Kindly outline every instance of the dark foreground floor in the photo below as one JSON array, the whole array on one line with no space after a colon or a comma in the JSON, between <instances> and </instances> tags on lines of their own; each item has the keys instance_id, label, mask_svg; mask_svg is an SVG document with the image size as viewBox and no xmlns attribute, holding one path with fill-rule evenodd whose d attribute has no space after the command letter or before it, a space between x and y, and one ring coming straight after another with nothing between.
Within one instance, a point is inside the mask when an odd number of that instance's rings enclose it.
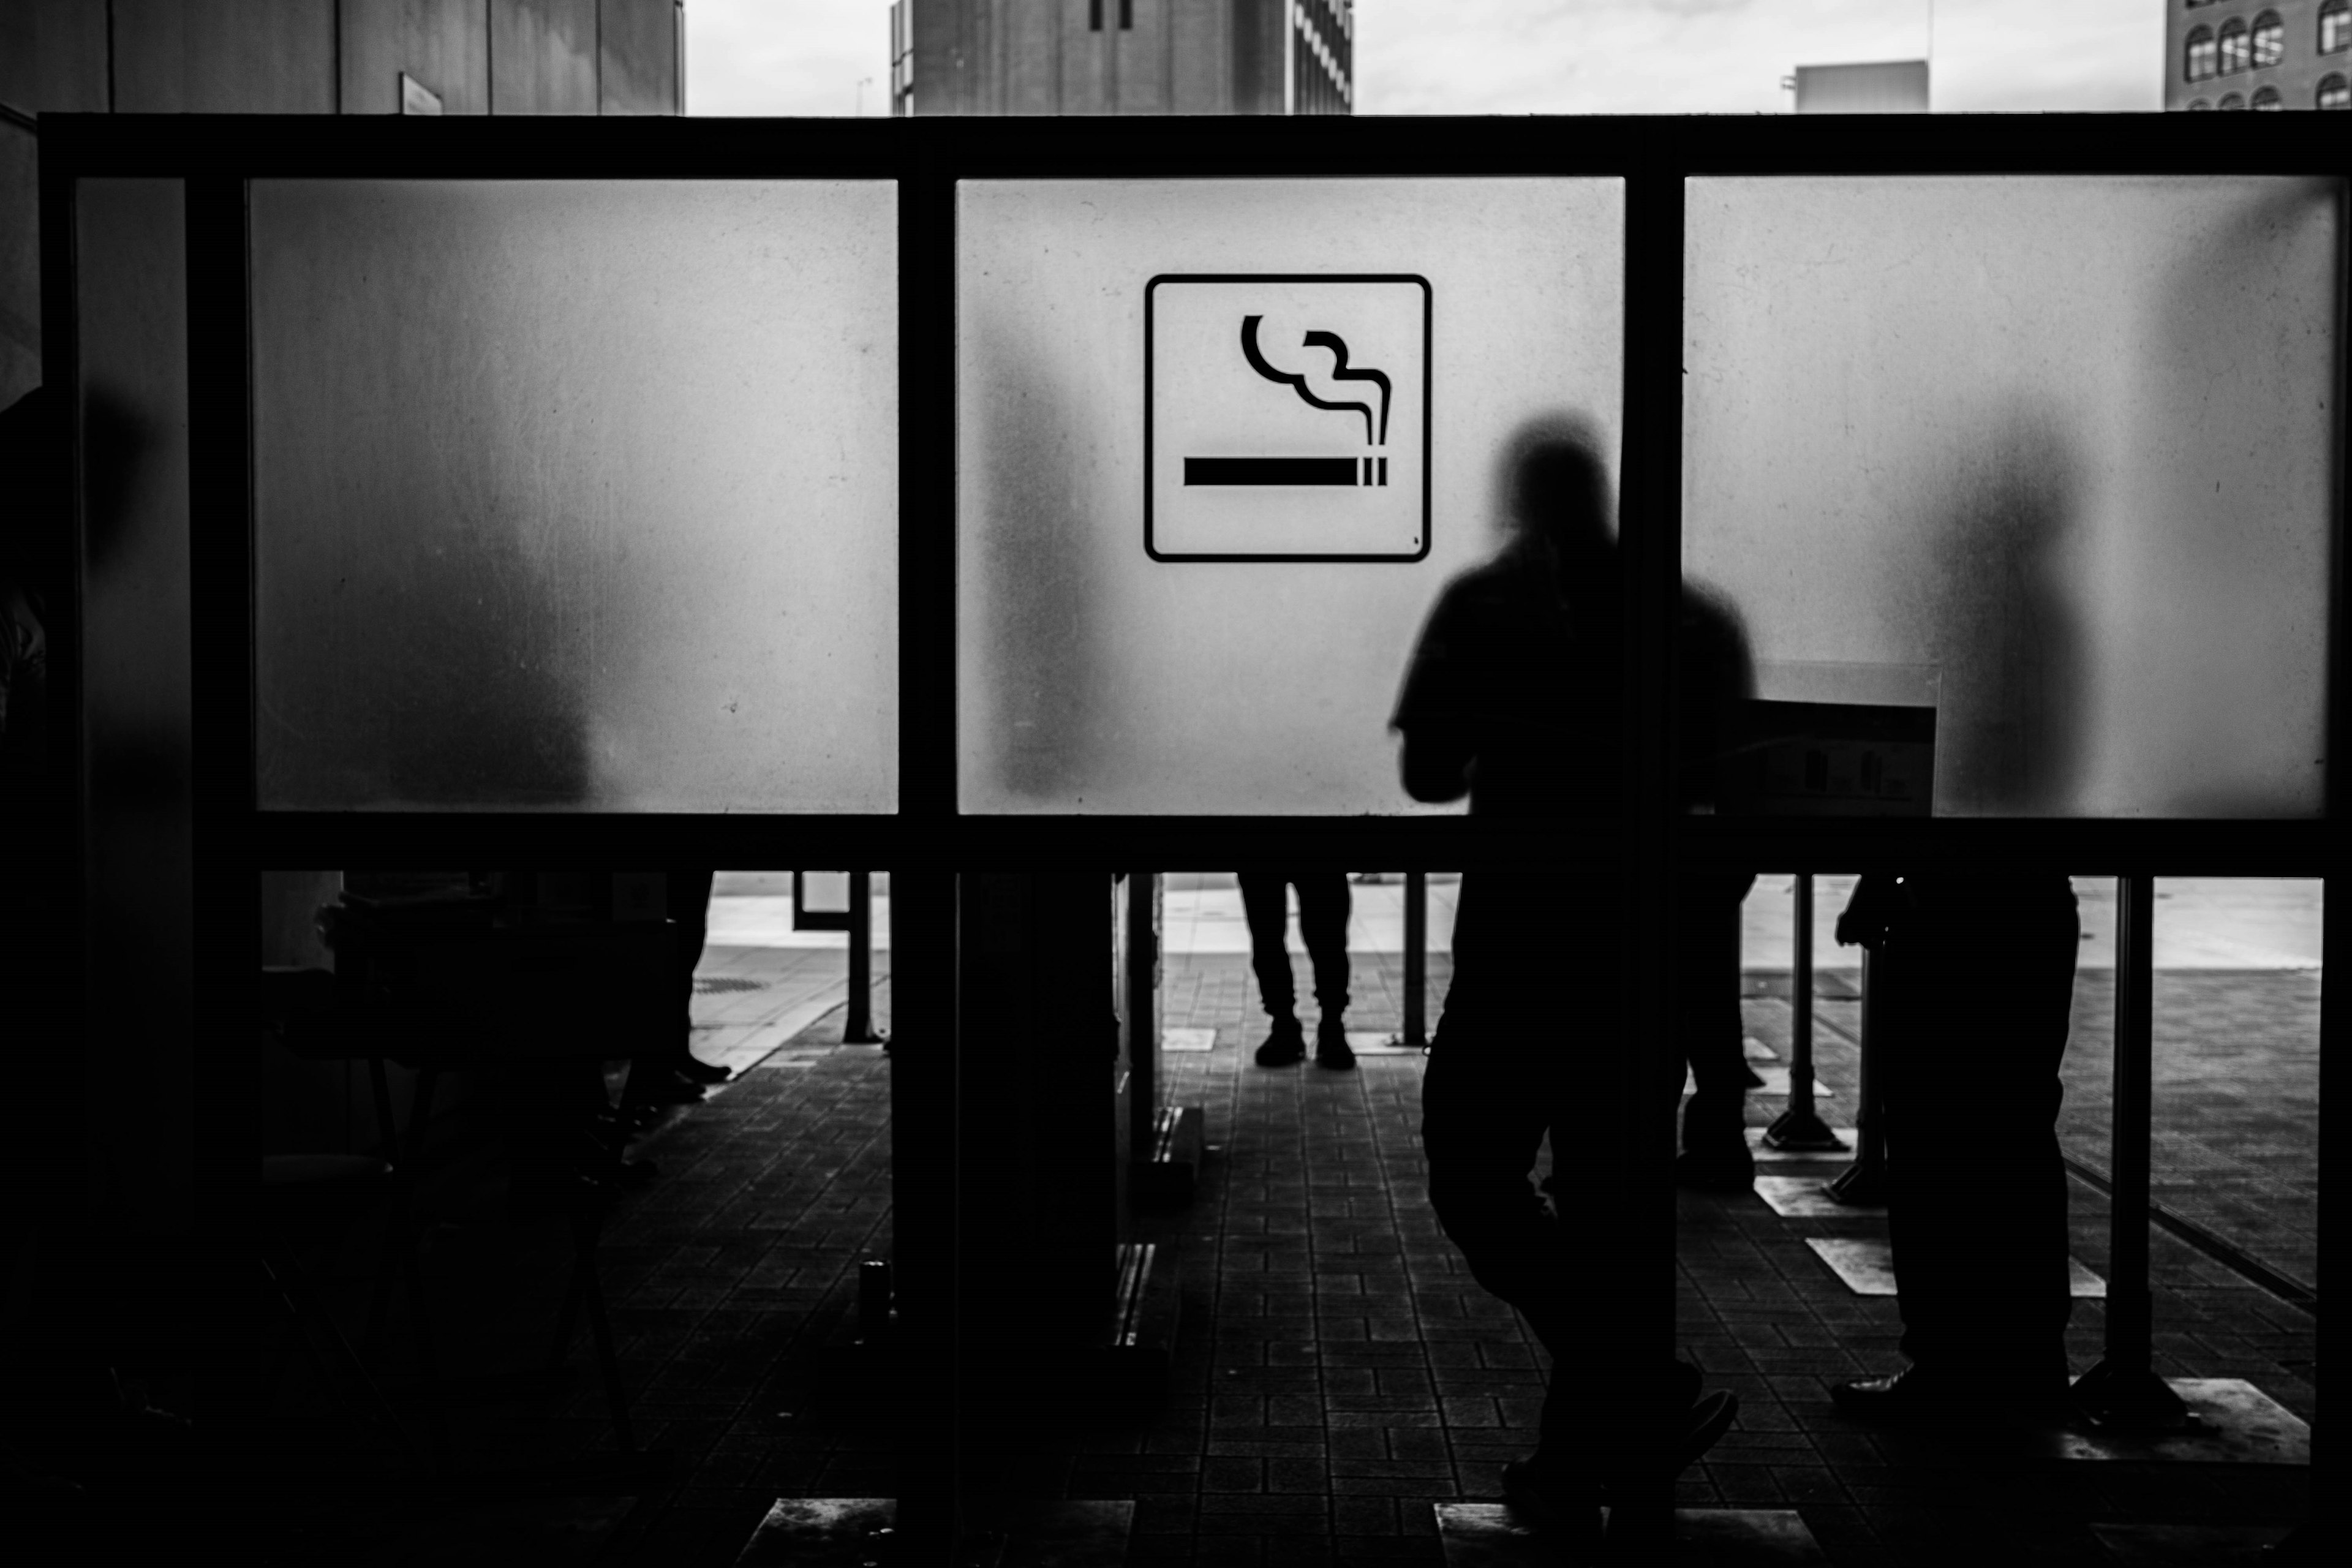
<instances>
[{"instance_id":1,"label":"dark foreground floor","mask_svg":"<svg viewBox=\"0 0 2352 1568\"><path fill-rule=\"evenodd\" d=\"M972 1471L1031 1497L1135 1500L1130 1562L1440 1563L1433 1503L1497 1496L1496 1468L1528 1448L1547 1370L1515 1316L1475 1288L1428 1214L1417 1142L1420 1056L1368 1057L1354 1075L1249 1066L1259 1026L1245 960L1171 959L1166 1022L1217 1030L1213 1052L1169 1056L1172 1100L1205 1107L1213 1153L1192 1207L1139 1230L1170 1245L1183 1271L1183 1323L1169 1405L1149 1419L1036 1420L995 1411ZM849 1336L856 1262L888 1251L887 1058L874 1047L840 1046L836 1013L647 1142L664 1175L616 1210L602 1254L642 1440L677 1450L677 1472L657 1487L543 1489L574 1500L493 1516L341 1485L384 1458L383 1444L320 1410L310 1415L308 1523L279 1509L272 1536L285 1561L463 1561L466 1541L490 1559L681 1565L730 1563L777 1496L877 1496L894 1487L887 1438L871 1410L820 1391ZM1897 1365L1894 1302L1852 1296L1804 1244L1806 1235L1868 1233L1869 1224L1780 1219L1755 1196L1682 1198L1680 1332L1685 1352L1744 1401L1739 1426L1681 1485L1686 1503L1796 1507L1837 1563L2099 1562L2087 1525L2119 1519L2262 1524L2298 1517L2306 1487L2302 1469L2048 1461L2003 1455L1995 1445L1874 1434L1833 1413L1825 1388L1838 1379ZM2159 1233L2156 1237L2160 1369L2172 1375L2244 1376L2306 1416L2313 1406L2313 1321ZM482 1403L459 1413L456 1436L469 1462L513 1464L610 1449L600 1392L588 1378L563 1402ZM530 1359L540 1325L527 1308L498 1317L484 1306L467 1324L478 1366ZM1361 957L1354 1027L1394 1026L1395 961ZM2075 1187L2076 1255L2096 1270L2105 1266L2103 1201ZM1784 1047L1787 1005L1762 981L1748 1003L1750 1033ZM2101 1308L2078 1302L2073 1347L2077 1371L2098 1358ZM1836 1006L1825 1006L1822 1071L1834 1084L1845 1069ZM1558 1162L1572 1191L1576 1153Z\"/></svg>"}]
</instances>

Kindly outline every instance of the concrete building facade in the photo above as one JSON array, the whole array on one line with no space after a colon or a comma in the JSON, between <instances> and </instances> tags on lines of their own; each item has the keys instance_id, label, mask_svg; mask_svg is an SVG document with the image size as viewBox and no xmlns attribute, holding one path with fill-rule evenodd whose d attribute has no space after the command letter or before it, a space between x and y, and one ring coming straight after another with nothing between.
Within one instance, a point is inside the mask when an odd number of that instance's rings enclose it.
<instances>
[{"instance_id":1,"label":"concrete building facade","mask_svg":"<svg viewBox=\"0 0 2352 1568\"><path fill-rule=\"evenodd\" d=\"M890 10L893 114L1260 114L1352 112L1352 0L899 0Z\"/></svg>"},{"instance_id":2,"label":"concrete building facade","mask_svg":"<svg viewBox=\"0 0 2352 1568\"><path fill-rule=\"evenodd\" d=\"M39 383L37 119L47 112L218 113L677 114L684 112L684 0L11 0L0 8L0 407Z\"/></svg>"},{"instance_id":3,"label":"concrete building facade","mask_svg":"<svg viewBox=\"0 0 2352 1568\"><path fill-rule=\"evenodd\" d=\"M2163 0L2167 6L2165 108L2171 110L2338 110L2352 108L2352 0Z\"/></svg>"}]
</instances>

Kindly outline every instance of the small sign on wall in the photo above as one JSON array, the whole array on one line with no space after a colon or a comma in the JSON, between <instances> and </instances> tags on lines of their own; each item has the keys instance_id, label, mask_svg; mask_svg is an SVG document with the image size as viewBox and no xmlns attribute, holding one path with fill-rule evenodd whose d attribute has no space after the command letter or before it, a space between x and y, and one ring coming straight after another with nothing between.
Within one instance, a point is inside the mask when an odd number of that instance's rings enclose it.
<instances>
[{"instance_id":1,"label":"small sign on wall","mask_svg":"<svg viewBox=\"0 0 2352 1568\"><path fill-rule=\"evenodd\" d=\"M1718 764L1721 787L1720 810L1738 815L1921 816L1931 816L1936 709L1925 706L1751 700L1737 705L1731 736Z\"/></svg>"},{"instance_id":2,"label":"small sign on wall","mask_svg":"<svg viewBox=\"0 0 2352 1568\"><path fill-rule=\"evenodd\" d=\"M1430 552L1430 386L1432 289L1419 275L1160 275L1146 287L1145 550L1155 561L1415 562Z\"/></svg>"}]
</instances>

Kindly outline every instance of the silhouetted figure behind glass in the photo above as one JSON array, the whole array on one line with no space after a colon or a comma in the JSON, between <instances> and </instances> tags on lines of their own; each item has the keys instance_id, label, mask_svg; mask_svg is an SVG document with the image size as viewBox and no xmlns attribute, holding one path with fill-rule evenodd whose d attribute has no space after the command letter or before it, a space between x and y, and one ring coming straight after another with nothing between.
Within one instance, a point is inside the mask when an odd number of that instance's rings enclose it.
<instances>
[{"instance_id":1,"label":"silhouetted figure behind glass","mask_svg":"<svg viewBox=\"0 0 2352 1568\"><path fill-rule=\"evenodd\" d=\"M2065 1178L2055 1131L2080 925L2069 879L2057 873L1942 873L1865 878L1839 921L1838 941L1873 948L1871 976L1889 1173L1889 1222L1907 1370L1838 1386L1836 1403L1856 1413L2032 1410L2065 1394L2069 1380L2063 1334L2071 1312ZM1969 1082L1953 1077L1965 1062Z\"/></svg>"},{"instance_id":2,"label":"silhouetted figure behind glass","mask_svg":"<svg viewBox=\"0 0 2352 1568\"><path fill-rule=\"evenodd\" d=\"M1728 1425L1736 1404L1727 1394L1697 1402L1696 1371L1670 1362L1644 1364L1628 1350L1635 1329L1614 1310L1629 1238L1619 1227L1626 1205L1563 1198L1565 1224L1548 1214L1528 1180L1542 1140L1555 1127L1586 1170L1614 1171L1622 1029L1622 900L1612 887L1566 889L1543 878L1474 869L1463 879L1453 942L1454 974L1425 1079L1423 1132L1433 1208L1481 1285L1523 1312L1554 1360L1536 1456L1504 1470L1506 1495L1538 1521L1581 1537L1596 1531L1602 1482L1654 1487L1696 1458ZM1621 592L1602 468L1580 430L1545 421L1515 438L1507 467L1507 500L1516 532L1496 559L1450 583L1433 611L1410 666L1395 715L1406 791L1423 802L1469 797L1475 816L1610 820L1620 813ZM1680 1059L1662 1063L1659 1093L1672 1094Z\"/></svg>"},{"instance_id":3,"label":"silhouetted figure behind glass","mask_svg":"<svg viewBox=\"0 0 2352 1568\"><path fill-rule=\"evenodd\" d=\"M1349 962L1345 943L1351 899L1344 872L1319 873L1240 873L1238 879L1251 942L1253 966L1272 1029L1255 1057L1260 1067L1292 1066L1305 1058L1304 1032L1295 1014L1295 985L1286 942L1288 887L1297 888L1301 934L1312 964L1319 1016L1316 1053L1318 1065L1340 1070L1355 1067L1355 1058L1346 1039L1343 1014L1348 1003Z\"/></svg>"}]
</instances>

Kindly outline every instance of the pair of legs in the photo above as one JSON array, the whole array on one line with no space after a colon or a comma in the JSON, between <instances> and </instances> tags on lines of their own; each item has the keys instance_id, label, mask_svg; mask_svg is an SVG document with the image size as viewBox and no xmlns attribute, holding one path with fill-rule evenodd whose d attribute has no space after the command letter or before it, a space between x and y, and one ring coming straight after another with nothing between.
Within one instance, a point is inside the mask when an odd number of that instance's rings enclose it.
<instances>
[{"instance_id":1,"label":"pair of legs","mask_svg":"<svg viewBox=\"0 0 2352 1568\"><path fill-rule=\"evenodd\" d=\"M1317 1055L1328 1066L1352 1065L1353 1058L1346 1044L1342 1016L1348 1003L1349 962L1345 944L1351 900L1345 873L1243 873L1238 878L1245 921L1251 940L1253 966L1265 1012L1273 1023L1273 1032L1259 1054L1260 1065L1280 1065L1304 1057L1303 1035L1296 1016L1295 984L1286 942L1288 888L1297 889L1301 933L1312 964L1316 999L1320 1012Z\"/></svg>"},{"instance_id":2,"label":"pair of legs","mask_svg":"<svg viewBox=\"0 0 2352 1568\"><path fill-rule=\"evenodd\" d=\"M701 1063L689 1053L694 975L706 943L709 909L715 870L671 870L667 873L667 916L677 928L676 963L671 984L675 1023L656 1054L637 1057L632 1066L624 1098L642 1105L698 1097L700 1085L725 1080L729 1071Z\"/></svg>"},{"instance_id":3,"label":"pair of legs","mask_svg":"<svg viewBox=\"0 0 2352 1568\"><path fill-rule=\"evenodd\" d=\"M2015 879L1930 889L1937 907L1895 929L1871 972L1882 1028L1891 1237L1907 1358L1960 1387L2028 1396L2063 1394L2068 1383L2063 1334L2071 1312L2065 1179L2055 1128L2063 1093L2059 1073L2067 1037L2080 923L2063 878ZM1956 1083L1953 1070L1965 1062L1974 1084Z\"/></svg>"},{"instance_id":4,"label":"pair of legs","mask_svg":"<svg viewBox=\"0 0 2352 1568\"><path fill-rule=\"evenodd\" d=\"M1612 989L1622 980L1612 965L1578 966L1588 984L1553 970L1554 995L1496 994L1458 971L1433 1047L1424 1084L1423 1133L1433 1208L1480 1286L1521 1311L1554 1364L1540 1414L1536 1468L1557 1506L1570 1510L1598 1506L1602 1486L1657 1486L1699 1390L1693 1368L1635 1352L1646 1326L1629 1318L1626 1293L1611 1288L1641 1257L1620 1203L1564 1194L1559 1218L1538 1197L1528 1179L1546 1133L1595 1173L1614 1171L1618 1032ZM1572 1006L1588 1047L1574 1050L1563 1016ZM1528 982L1515 978L1507 992L1520 993Z\"/></svg>"}]
</instances>

